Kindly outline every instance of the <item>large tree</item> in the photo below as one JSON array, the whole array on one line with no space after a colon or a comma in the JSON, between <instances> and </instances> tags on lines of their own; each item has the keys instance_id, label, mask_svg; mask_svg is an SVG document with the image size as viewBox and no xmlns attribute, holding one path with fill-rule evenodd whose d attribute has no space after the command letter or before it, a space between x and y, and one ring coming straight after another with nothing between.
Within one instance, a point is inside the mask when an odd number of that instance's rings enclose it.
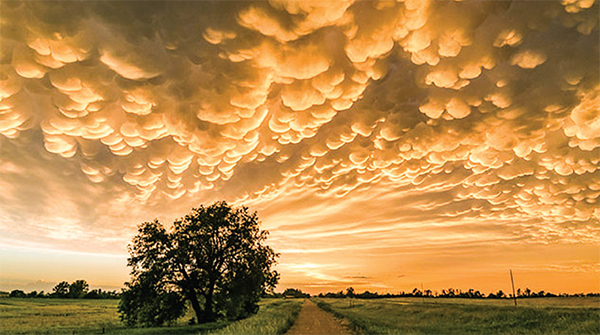
<instances>
[{"instance_id":1,"label":"large tree","mask_svg":"<svg viewBox=\"0 0 600 335\"><path fill-rule=\"evenodd\" d=\"M183 218L176 220L170 230L157 220L141 224L137 234L129 246L130 257L127 264L132 267L132 280L126 284L126 288L123 292L119 309L123 320L129 323L139 323L155 325L174 320L184 314L187 300L195 312L198 322L212 321L221 316L231 319L243 318L257 311L259 297L267 290L272 290L278 281L279 275L271 269L278 255L265 244L268 232L260 229L260 223L256 212L250 212L247 207L234 208L225 202L218 202L210 206L195 208Z\"/></svg>"}]
</instances>

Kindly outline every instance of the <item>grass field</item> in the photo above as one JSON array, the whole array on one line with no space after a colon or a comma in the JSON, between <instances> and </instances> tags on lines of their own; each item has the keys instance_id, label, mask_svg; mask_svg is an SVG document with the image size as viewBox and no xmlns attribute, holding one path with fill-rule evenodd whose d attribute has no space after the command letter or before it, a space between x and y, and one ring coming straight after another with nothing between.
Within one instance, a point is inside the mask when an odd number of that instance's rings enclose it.
<instances>
[{"instance_id":1,"label":"grass field","mask_svg":"<svg viewBox=\"0 0 600 335\"><path fill-rule=\"evenodd\" d=\"M34 299L0 298L0 334L101 334L104 328L105 334L204 334L208 333L221 334L229 334L242 332L249 334L281 334L290 327L302 305L302 299L293 300L267 299L260 302L261 308L257 314L247 319L235 322L217 322L191 326L187 325L187 320L194 316L193 312L189 310L186 316L170 327L150 328L127 328L121 323L117 312L118 300L82 300L60 299Z\"/></svg>"},{"instance_id":2,"label":"grass field","mask_svg":"<svg viewBox=\"0 0 600 335\"><path fill-rule=\"evenodd\" d=\"M36 333L40 334L71 333L75 330L86 330L108 328L115 328L121 326L117 312L118 300L79 300L57 299L38 299L0 298L0 334L13 334Z\"/></svg>"},{"instance_id":3,"label":"grass field","mask_svg":"<svg viewBox=\"0 0 600 335\"><path fill-rule=\"evenodd\" d=\"M399 298L395 299L355 300L352 308L348 299L314 299L320 307L344 319L355 332L366 334L600 334L600 300L596 298L553 298L523 299L519 301L520 306L514 307L513 302L509 300L471 299L442 299Z\"/></svg>"},{"instance_id":4,"label":"grass field","mask_svg":"<svg viewBox=\"0 0 600 335\"><path fill-rule=\"evenodd\" d=\"M401 298L369 300L354 300L354 306L350 308L348 299L315 299L319 306L344 319L346 324L359 334L524 334L600 334L600 298L535 298L519 300L519 306L515 308L511 300L467 299ZM0 334L100 334L104 328L105 334L210 334L214 335L237 334L282 334L292 325L302 305L302 299L283 300L278 298L261 300L259 313L244 320L233 322L219 322L190 326L186 322L195 315L189 310L188 315L169 327L151 328L127 328L120 322L117 311L118 300L23 299L13 298L0 298Z\"/></svg>"}]
</instances>

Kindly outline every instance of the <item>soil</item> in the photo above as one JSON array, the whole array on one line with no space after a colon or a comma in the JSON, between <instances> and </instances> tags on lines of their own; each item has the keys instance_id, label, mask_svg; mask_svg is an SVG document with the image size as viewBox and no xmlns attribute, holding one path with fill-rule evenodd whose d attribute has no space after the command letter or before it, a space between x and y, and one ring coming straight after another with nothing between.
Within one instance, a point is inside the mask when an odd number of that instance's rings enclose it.
<instances>
[{"instance_id":1,"label":"soil","mask_svg":"<svg viewBox=\"0 0 600 335\"><path fill-rule=\"evenodd\" d=\"M326 312L319 308L312 302L309 300L305 300L305 302L294 325L286 333L286 335L346 335L353 334L349 330L341 325L330 313Z\"/></svg>"}]
</instances>

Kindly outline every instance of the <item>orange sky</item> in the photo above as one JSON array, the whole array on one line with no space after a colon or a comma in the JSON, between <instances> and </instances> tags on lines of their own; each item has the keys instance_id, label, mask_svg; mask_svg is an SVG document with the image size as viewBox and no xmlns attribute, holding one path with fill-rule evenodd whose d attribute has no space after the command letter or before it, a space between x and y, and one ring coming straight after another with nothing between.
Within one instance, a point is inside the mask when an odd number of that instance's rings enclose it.
<instances>
[{"instance_id":1,"label":"orange sky","mask_svg":"<svg viewBox=\"0 0 600 335\"><path fill-rule=\"evenodd\" d=\"M137 224L157 218L169 223L195 206L221 199L256 210L270 233L269 244L281 255L277 269L281 274L279 290L292 286L313 293L354 289L395 293L423 286L437 291L449 287L490 291L510 289L509 269L513 270L517 287L568 293L600 291L600 110L598 4L592 0L546 1L273 1L266 2L236 1L140 2L0 2L0 289L50 290L57 281L85 278L94 287L119 288L128 277L126 245L134 235Z\"/></svg>"}]
</instances>

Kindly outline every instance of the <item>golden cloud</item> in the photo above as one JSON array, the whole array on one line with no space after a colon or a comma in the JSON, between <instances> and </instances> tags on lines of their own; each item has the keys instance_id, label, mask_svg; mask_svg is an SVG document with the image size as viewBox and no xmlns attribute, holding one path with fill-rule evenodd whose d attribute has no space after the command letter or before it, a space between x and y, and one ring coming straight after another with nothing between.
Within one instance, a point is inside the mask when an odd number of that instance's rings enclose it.
<instances>
[{"instance_id":1,"label":"golden cloud","mask_svg":"<svg viewBox=\"0 0 600 335\"><path fill-rule=\"evenodd\" d=\"M594 1L532 2L467 2L412 0L402 2L300 1L245 2L211 5L200 1L187 4L163 3L78 2L54 7L37 2L0 3L3 14L1 43L0 132L3 143L16 143L5 155L22 155L37 144L53 155L52 163L77 166L76 174L96 187L116 190L149 205L219 192L237 200L266 201L276 195L296 189L351 200L353 192L384 187L393 190L446 190L453 196L445 205L426 207L437 217L538 219L568 225L583 221L591 231L598 223L600 148L598 6Z\"/></svg>"}]
</instances>

